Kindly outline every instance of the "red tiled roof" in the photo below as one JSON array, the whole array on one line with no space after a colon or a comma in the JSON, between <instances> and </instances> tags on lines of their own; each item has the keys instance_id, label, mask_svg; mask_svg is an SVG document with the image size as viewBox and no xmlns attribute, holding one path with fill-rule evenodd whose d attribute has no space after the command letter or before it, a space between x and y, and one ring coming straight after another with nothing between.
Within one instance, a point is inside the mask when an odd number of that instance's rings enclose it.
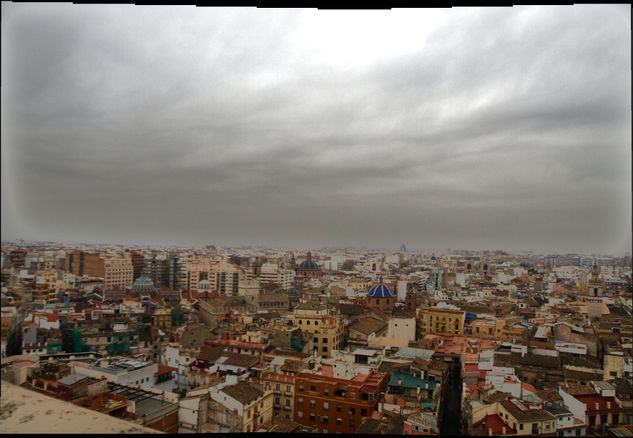
<instances>
[{"instance_id":1,"label":"red tiled roof","mask_svg":"<svg viewBox=\"0 0 633 438\"><path fill-rule=\"evenodd\" d=\"M294 379L295 380L294 376L284 375L280 374L270 373L261 378L263 379L261 380L265 380L284 383L294 383Z\"/></svg>"},{"instance_id":2,"label":"red tiled roof","mask_svg":"<svg viewBox=\"0 0 633 438\"><path fill-rule=\"evenodd\" d=\"M581 402L586 404L587 408L587 413L603 411L607 412L620 412L622 409L616 402L614 397L610 396L609 397L605 397L595 394L597 395L575 395L574 397ZM609 402L611 407L609 408L607 404ZM596 409L596 402L599 405Z\"/></svg>"},{"instance_id":3,"label":"red tiled roof","mask_svg":"<svg viewBox=\"0 0 633 438\"><path fill-rule=\"evenodd\" d=\"M478 368L478 363L467 363L465 364L464 365L464 372L468 373L469 372L475 372L479 371Z\"/></svg>"},{"instance_id":4,"label":"red tiled roof","mask_svg":"<svg viewBox=\"0 0 633 438\"><path fill-rule=\"evenodd\" d=\"M489 434L489 430L492 429L492 435L504 435L516 434L516 431L512 428L505 424L498 414L494 414L492 415L488 415L481 421L477 423L473 424L473 427L481 426L484 430L487 436ZM503 431L505 426L505 434Z\"/></svg>"},{"instance_id":5,"label":"red tiled roof","mask_svg":"<svg viewBox=\"0 0 633 438\"><path fill-rule=\"evenodd\" d=\"M177 368L168 366L163 364L158 364L158 371L153 374L157 376L159 375L163 375L166 374L170 372L177 371Z\"/></svg>"}]
</instances>

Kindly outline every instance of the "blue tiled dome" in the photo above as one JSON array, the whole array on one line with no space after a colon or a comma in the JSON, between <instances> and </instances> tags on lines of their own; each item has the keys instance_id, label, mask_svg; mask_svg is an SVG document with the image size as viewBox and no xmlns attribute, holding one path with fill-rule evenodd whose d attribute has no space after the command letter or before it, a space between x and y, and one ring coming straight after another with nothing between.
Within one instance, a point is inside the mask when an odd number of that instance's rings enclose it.
<instances>
[{"instance_id":1,"label":"blue tiled dome","mask_svg":"<svg viewBox=\"0 0 633 438\"><path fill-rule=\"evenodd\" d=\"M307 254L307 259L300 264L298 269L313 270L320 270L319 265L312 261L311 257L311 253L309 250Z\"/></svg>"},{"instance_id":2,"label":"blue tiled dome","mask_svg":"<svg viewBox=\"0 0 633 438\"><path fill-rule=\"evenodd\" d=\"M390 298L395 297L395 295L388 286L385 285L381 283L381 284L375 286L371 289L367 295L367 297L374 298Z\"/></svg>"},{"instance_id":3,"label":"blue tiled dome","mask_svg":"<svg viewBox=\"0 0 633 438\"><path fill-rule=\"evenodd\" d=\"M309 269L318 270L319 268L318 264L317 264L311 260L305 260L299 265L299 269Z\"/></svg>"},{"instance_id":4,"label":"blue tiled dome","mask_svg":"<svg viewBox=\"0 0 633 438\"><path fill-rule=\"evenodd\" d=\"M201 291L210 291L211 289L211 285L209 281L210 280L203 279L205 280L201 280L198 284L198 290Z\"/></svg>"}]
</instances>

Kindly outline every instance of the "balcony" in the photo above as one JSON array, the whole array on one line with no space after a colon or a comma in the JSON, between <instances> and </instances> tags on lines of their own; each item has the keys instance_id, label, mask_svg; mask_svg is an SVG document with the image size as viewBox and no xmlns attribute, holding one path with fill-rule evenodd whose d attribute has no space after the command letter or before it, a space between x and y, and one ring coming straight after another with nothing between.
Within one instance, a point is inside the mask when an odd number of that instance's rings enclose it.
<instances>
[{"instance_id":1,"label":"balcony","mask_svg":"<svg viewBox=\"0 0 633 438\"><path fill-rule=\"evenodd\" d=\"M288 411L292 410L292 406L291 405L287 405L283 407L283 409Z\"/></svg>"},{"instance_id":2,"label":"balcony","mask_svg":"<svg viewBox=\"0 0 633 438\"><path fill-rule=\"evenodd\" d=\"M274 408L279 409L281 408L281 405L277 403L276 402L273 406Z\"/></svg>"},{"instance_id":3,"label":"balcony","mask_svg":"<svg viewBox=\"0 0 633 438\"><path fill-rule=\"evenodd\" d=\"M291 396L294 394L290 391L285 391L284 394L286 396Z\"/></svg>"},{"instance_id":4,"label":"balcony","mask_svg":"<svg viewBox=\"0 0 633 438\"><path fill-rule=\"evenodd\" d=\"M281 394L281 390L277 389L275 389L274 392L275 394L279 395Z\"/></svg>"}]
</instances>

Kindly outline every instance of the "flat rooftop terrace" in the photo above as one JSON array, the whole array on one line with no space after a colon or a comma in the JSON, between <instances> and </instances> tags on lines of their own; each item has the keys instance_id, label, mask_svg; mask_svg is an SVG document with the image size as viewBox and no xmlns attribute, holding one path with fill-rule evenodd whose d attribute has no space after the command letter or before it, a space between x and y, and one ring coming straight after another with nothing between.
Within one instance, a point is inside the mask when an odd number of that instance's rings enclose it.
<instances>
[{"instance_id":1,"label":"flat rooftop terrace","mask_svg":"<svg viewBox=\"0 0 633 438\"><path fill-rule=\"evenodd\" d=\"M38 393L3 381L0 399L0 433L6 434L13 433L26 433L43 434L50 433L71 434L80 432L89 434L94 433L163 433L158 431L138 425L134 423L104 414Z\"/></svg>"}]
</instances>

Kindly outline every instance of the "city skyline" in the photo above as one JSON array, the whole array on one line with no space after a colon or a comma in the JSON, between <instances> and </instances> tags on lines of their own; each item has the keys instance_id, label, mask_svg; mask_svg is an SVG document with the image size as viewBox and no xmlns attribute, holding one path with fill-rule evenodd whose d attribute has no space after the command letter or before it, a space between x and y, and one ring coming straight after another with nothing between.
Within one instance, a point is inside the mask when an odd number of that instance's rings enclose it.
<instances>
[{"instance_id":1,"label":"city skyline","mask_svg":"<svg viewBox=\"0 0 633 438\"><path fill-rule=\"evenodd\" d=\"M408 248L462 248L561 253L623 254L631 251L630 9L624 5L592 5L434 10L336 11L51 4L4 4L2 8L2 240L95 241L145 244L312 247L341 246L397 249L403 241Z\"/></svg>"}]
</instances>

